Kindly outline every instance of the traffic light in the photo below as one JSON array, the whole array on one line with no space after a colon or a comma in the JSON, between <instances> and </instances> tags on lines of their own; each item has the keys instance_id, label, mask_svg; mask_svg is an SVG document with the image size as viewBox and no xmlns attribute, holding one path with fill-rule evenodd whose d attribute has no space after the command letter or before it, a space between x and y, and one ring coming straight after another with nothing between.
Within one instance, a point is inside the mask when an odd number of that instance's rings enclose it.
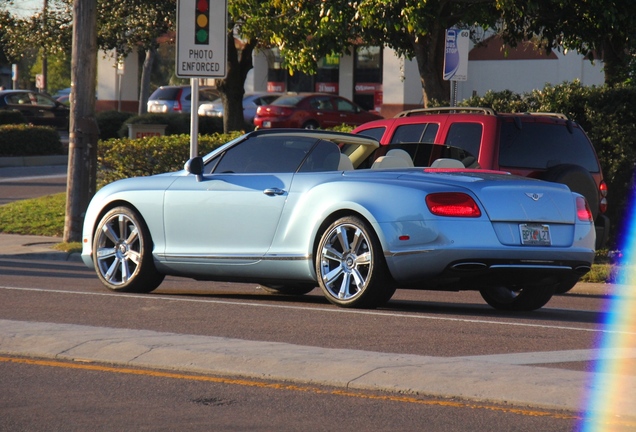
<instances>
[{"instance_id":1,"label":"traffic light","mask_svg":"<svg viewBox=\"0 0 636 432\"><path fill-rule=\"evenodd\" d=\"M193 0L196 1L195 22L195 39L194 43L197 45L209 45L209 4L210 0Z\"/></svg>"}]
</instances>

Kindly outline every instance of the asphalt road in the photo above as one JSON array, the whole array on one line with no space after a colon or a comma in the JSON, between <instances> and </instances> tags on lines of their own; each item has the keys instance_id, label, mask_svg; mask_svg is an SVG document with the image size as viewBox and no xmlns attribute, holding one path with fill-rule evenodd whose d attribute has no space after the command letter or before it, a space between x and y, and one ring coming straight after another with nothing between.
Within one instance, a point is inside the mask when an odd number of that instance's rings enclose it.
<instances>
[{"instance_id":1,"label":"asphalt road","mask_svg":"<svg viewBox=\"0 0 636 432\"><path fill-rule=\"evenodd\" d=\"M544 403L522 404L511 399L519 395L532 397L548 388L559 391L543 381L558 380L562 386L591 367L592 350L602 332L595 330L603 299L590 296L560 296L540 312L516 315L494 312L472 293L399 292L386 308L370 311L343 310L327 303L318 290L298 298L268 295L252 284L222 284L170 278L154 293L142 296L111 293L102 287L93 273L78 262L0 259L0 387L12 390L0 393L0 405L4 407L0 430L83 430L92 420L103 430L134 430L210 430L257 430L474 430L567 431L576 429L581 415L577 410L557 408L552 395L544 394ZM627 431L636 424L624 421L617 426ZM510 388L528 381L536 384L523 389Z\"/></svg>"}]
</instances>

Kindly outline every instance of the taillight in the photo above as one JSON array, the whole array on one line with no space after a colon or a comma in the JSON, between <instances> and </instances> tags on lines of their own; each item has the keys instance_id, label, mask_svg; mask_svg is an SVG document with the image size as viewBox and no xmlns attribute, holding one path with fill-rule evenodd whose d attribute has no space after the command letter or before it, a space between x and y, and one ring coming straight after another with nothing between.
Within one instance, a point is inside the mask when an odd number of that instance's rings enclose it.
<instances>
[{"instance_id":1,"label":"taillight","mask_svg":"<svg viewBox=\"0 0 636 432\"><path fill-rule=\"evenodd\" d=\"M177 94L175 106L174 104L174 111L177 112L182 112L182 109L181 98L183 90L181 89L179 89Z\"/></svg>"},{"instance_id":2,"label":"taillight","mask_svg":"<svg viewBox=\"0 0 636 432\"><path fill-rule=\"evenodd\" d=\"M293 113L293 109L288 107L278 106L273 106L258 106L256 113L259 116L269 116L267 117L276 116L285 117L289 116Z\"/></svg>"},{"instance_id":3,"label":"taillight","mask_svg":"<svg viewBox=\"0 0 636 432\"><path fill-rule=\"evenodd\" d=\"M607 195L608 191L607 184L603 181L602 180L599 186L599 191L601 199L600 198L599 205L599 209L601 213L605 213L607 209L608 204L607 199Z\"/></svg>"},{"instance_id":4,"label":"taillight","mask_svg":"<svg viewBox=\"0 0 636 432\"><path fill-rule=\"evenodd\" d=\"M428 208L432 213L439 216L458 217L481 217L481 212L478 206L472 197L464 193L449 192L447 193L435 193L427 195L425 200Z\"/></svg>"},{"instance_id":5,"label":"taillight","mask_svg":"<svg viewBox=\"0 0 636 432\"><path fill-rule=\"evenodd\" d=\"M582 221L589 222L593 222L593 215L591 210L585 198L578 196L576 197L577 215L578 219Z\"/></svg>"}]
</instances>

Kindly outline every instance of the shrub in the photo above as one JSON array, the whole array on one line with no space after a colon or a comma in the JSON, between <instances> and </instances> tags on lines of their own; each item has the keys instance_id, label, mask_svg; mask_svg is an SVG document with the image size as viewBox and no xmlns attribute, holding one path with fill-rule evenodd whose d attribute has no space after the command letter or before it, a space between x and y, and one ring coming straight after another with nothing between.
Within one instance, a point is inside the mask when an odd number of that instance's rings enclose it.
<instances>
[{"instance_id":1,"label":"shrub","mask_svg":"<svg viewBox=\"0 0 636 432\"><path fill-rule=\"evenodd\" d=\"M126 112L121 112L112 110L98 113L96 116L96 120L99 128L99 139L104 140L120 137L119 132L126 121L134 115L134 114Z\"/></svg>"},{"instance_id":2,"label":"shrub","mask_svg":"<svg viewBox=\"0 0 636 432\"><path fill-rule=\"evenodd\" d=\"M11 124L26 124L26 121L23 115L20 111L10 110L0 110L0 125Z\"/></svg>"},{"instance_id":3,"label":"shrub","mask_svg":"<svg viewBox=\"0 0 636 432\"><path fill-rule=\"evenodd\" d=\"M177 135L131 139L125 138L100 141L98 148L98 188L119 179L140 176L146 176L160 173L180 170L189 158L190 152L190 135ZM241 131L227 134L200 135L198 143L199 154L205 154L233 139L241 135Z\"/></svg>"},{"instance_id":4,"label":"shrub","mask_svg":"<svg viewBox=\"0 0 636 432\"><path fill-rule=\"evenodd\" d=\"M2 125L0 128L0 156L28 156L57 155L64 154L65 152L58 133L54 128L49 127L26 125Z\"/></svg>"}]
</instances>

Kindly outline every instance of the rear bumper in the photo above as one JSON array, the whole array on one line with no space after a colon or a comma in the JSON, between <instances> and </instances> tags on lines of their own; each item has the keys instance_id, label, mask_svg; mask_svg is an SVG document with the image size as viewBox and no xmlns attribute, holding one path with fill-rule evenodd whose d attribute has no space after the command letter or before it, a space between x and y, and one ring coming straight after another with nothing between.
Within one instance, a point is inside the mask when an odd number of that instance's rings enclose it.
<instances>
[{"instance_id":1,"label":"rear bumper","mask_svg":"<svg viewBox=\"0 0 636 432\"><path fill-rule=\"evenodd\" d=\"M555 285L570 280L574 277L579 278L588 272L592 264L584 261L557 261L537 263L527 262L523 260L462 260L450 264L440 273L432 278L408 284L405 288L433 289L458 291L463 290L479 290L485 288L501 286L512 288L539 285Z\"/></svg>"}]
</instances>

